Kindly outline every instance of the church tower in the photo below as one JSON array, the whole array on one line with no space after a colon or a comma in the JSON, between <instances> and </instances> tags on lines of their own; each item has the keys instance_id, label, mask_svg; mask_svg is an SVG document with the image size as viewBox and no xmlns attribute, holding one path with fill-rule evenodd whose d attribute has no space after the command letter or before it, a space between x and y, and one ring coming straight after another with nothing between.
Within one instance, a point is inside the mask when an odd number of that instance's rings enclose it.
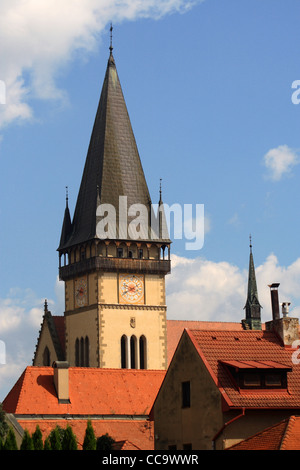
<instances>
[{"instance_id":1,"label":"church tower","mask_svg":"<svg viewBox=\"0 0 300 470\"><path fill-rule=\"evenodd\" d=\"M261 306L259 302L258 295L254 262L252 250L251 236L250 238L250 253L249 262L248 283L248 287L247 298L246 303L244 308L246 312L246 318L242 322L245 329L261 330Z\"/></svg>"},{"instance_id":2,"label":"church tower","mask_svg":"<svg viewBox=\"0 0 300 470\"><path fill-rule=\"evenodd\" d=\"M67 200L59 247L59 277L65 284L65 358L71 366L85 366L109 368L167 369L165 276L170 272L170 242L168 234L162 228L162 211L156 213L152 204L112 52L111 48L99 103L92 131L74 214L71 218ZM157 207L162 208L161 193Z\"/></svg>"}]
</instances>

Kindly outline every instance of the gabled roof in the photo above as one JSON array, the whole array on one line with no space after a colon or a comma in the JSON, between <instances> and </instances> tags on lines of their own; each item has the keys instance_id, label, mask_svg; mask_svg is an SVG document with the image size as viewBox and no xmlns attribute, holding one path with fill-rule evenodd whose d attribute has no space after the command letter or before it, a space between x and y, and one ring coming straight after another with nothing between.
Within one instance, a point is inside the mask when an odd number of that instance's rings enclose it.
<instances>
[{"instance_id":1,"label":"gabled roof","mask_svg":"<svg viewBox=\"0 0 300 470\"><path fill-rule=\"evenodd\" d=\"M37 354L41 336L44 328L48 328L53 344L56 354L58 360L65 360L65 320L64 316L53 316L50 311L46 309L46 307L40 332L36 347L33 360L33 365Z\"/></svg>"},{"instance_id":2,"label":"gabled roof","mask_svg":"<svg viewBox=\"0 0 300 470\"><path fill-rule=\"evenodd\" d=\"M142 204L150 210L151 200L138 151L115 63L114 57L111 52L108 62L99 103L94 123L82 178L74 214L71 235L69 225L68 212L65 217L59 250L70 246L88 241L96 237L96 212L99 200L102 204L112 204L117 212L117 230L119 226L118 220L119 196L127 196L128 208L133 204ZM117 233L117 238L128 238L121 233ZM144 237L148 239L148 232ZM66 240L66 234L70 236Z\"/></svg>"},{"instance_id":3,"label":"gabled roof","mask_svg":"<svg viewBox=\"0 0 300 470\"><path fill-rule=\"evenodd\" d=\"M228 450L300 450L300 417L296 416L291 416L291 417L280 422L254 435L227 449Z\"/></svg>"},{"instance_id":4,"label":"gabled roof","mask_svg":"<svg viewBox=\"0 0 300 470\"><path fill-rule=\"evenodd\" d=\"M165 371L115 369L87 368L69 368L69 388L70 404L59 404L54 385L53 367L27 367L3 402L3 408L6 412L18 415L62 415L67 414L88 416L101 415L117 417L122 416L148 416L157 393L164 377Z\"/></svg>"},{"instance_id":5,"label":"gabled roof","mask_svg":"<svg viewBox=\"0 0 300 470\"><path fill-rule=\"evenodd\" d=\"M232 408L296 408L300 407L300 368L292 364L292 349L284 348L276 334L270 331L248 330L243 331L185 330L184 334L187 334L215 383L220 390L226 406ZM240 364L251 361L257 365L262 362L272 364L277 363L277 367L285 366L288 370L287 375L288 385L287 389L267 389L244 390L240 393L224 363L236 361Z\"/></svg>"}]
</instances>

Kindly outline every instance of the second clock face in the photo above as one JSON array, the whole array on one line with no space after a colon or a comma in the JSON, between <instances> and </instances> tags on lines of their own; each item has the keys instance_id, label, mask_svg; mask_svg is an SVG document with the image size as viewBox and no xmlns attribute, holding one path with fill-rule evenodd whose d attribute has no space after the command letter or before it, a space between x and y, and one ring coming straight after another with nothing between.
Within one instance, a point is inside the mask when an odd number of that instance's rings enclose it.
<instances>
[{"instance_id":1,"label":"second clock face","mask_svg":"<svg viewBox=\"0 0 300 470\"><path fill-rule=\"evenodd\" d=\"M119 275L119 302L125 304L123 303L136 304L140 304L144 303L144 277L141 275Z\"/></svg>"}]
</instances>

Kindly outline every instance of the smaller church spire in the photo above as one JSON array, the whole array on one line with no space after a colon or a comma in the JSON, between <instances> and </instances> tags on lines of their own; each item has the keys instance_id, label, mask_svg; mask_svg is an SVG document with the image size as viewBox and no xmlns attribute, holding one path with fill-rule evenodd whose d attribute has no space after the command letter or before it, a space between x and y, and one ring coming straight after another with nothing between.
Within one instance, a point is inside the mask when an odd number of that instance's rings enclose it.
<instances>
[{"instance_id":1,"label":"smaller church spire","mask_svg":"<svg viewBox=\"0 0 300 470\"><path fill-rule=\"evenodd\" d=\"M64 248L63 247L67 241L72 231L72 225L70 213L68 205L68 201L69 197L68 192L68 186L65 187L66 191L66 204L64 216L62 229L61 234L60 242L58 250L62 248Z\"/></svg>"},{"instance_id":2,"label":"smaller church spire","mask_svg":"<svg viewBox=\"0 0 300 470\"><path fill-rule=\"evenodd\" d=\"M248 283L248 287L247 298L246 303L244 308L246 311L246 318L242 321L243 325L246 329L250 329L261 330L261 306L259 302L255 270L253 255L252 250L252 237L250 234L250 246L249 244L250 252L249 262Z\"/></svg>"}]
</instances>

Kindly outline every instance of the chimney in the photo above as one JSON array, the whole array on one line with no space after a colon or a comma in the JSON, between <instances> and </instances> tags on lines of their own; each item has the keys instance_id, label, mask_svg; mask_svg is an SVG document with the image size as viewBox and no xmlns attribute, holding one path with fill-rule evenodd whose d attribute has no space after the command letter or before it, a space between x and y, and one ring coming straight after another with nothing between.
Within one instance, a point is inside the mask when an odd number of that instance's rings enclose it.
<instances>
[{"instance_id":1,"label":"chimney","mask_svg":"<svg viewBox=\"0 0 300 470\"><path fill-rule=\"evenodd\" d=\"M271 296L272 312L272 316L273 320L277 320L280 318L279 307L278 288L280 284L278 283L274 283L270 285L269 285L271 292Z\"/></svg>"},{"instance_id":2,"label":"chimney","mask_svg":"<svg viewBox=\"0 0 300 470\"><path fill-rule=\"evenodd\" d=\"M282 311L283 317L280 319L279 303L278 288L280 284L276 282L276 284L269 285L271 292L272 316L272 321L266 322L266 330L273 331L280 337L282 341L284 346L291 347L294 341L299 340L299 322L298 318L288 317L289 308L290 302L286 302L282 303Z\"/></svg>"},{"instance_id":3,"label":"chimney","mask_svg":"<svg viewBox=\"0 0 300 470\"><path fill-rule=\"evenodd\" d=\"M282 305L282 313L283 317L287 317L289 312L289 308L290 302L283 302Z\"/></svg>"},{"instance_id":4,"label":"chimney","mask_svg":"<svg viewBox=\"0 0 300 470\"><path fill-rule=\"evenodd\" d=\"M56 361L53 363L54 375L54 383L59 403L63 404L70 403L69 396L69 365L67 361Z\"/></svg>"}]
</instances>

